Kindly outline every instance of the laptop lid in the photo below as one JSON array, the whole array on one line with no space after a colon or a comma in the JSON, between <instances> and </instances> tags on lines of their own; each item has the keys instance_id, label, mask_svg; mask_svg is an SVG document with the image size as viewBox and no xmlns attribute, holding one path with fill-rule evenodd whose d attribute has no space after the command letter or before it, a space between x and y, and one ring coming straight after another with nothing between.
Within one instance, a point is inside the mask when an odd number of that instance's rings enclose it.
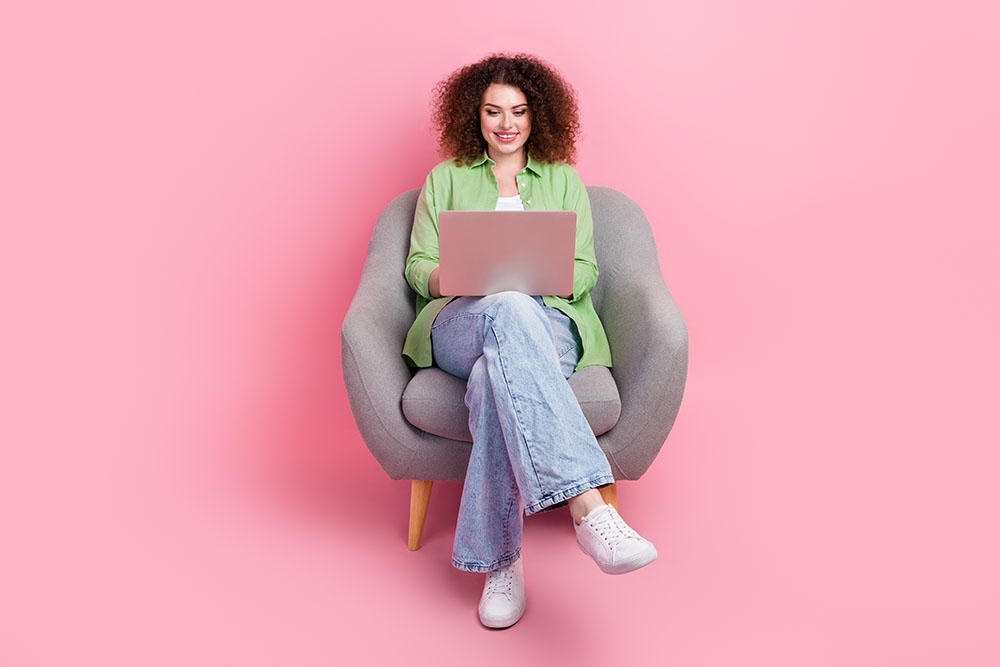
<instances>
[{"instance_id":1,"label":"laptop lid","mask_svg":"<svg viewBox=\"0 0 1000 667\"><path fill-rule=\"evenodd\" d=\"M438 242L440 289L444 296L480 296L508 290L518 291L531 295L568 295L572 293L576 229L576 211L441 211L438 217Z\"/></svg>"}]
</instances>

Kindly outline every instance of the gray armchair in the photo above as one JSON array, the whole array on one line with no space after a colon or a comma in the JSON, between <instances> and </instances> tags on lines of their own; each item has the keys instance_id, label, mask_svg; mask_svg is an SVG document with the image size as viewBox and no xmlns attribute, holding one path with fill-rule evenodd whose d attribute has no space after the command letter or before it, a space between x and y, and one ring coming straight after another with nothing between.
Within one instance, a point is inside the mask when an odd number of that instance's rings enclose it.
<instances>
[{"instance_id":1,"label":"gray armchair","mask_svg":"<svg viewBox=\"0 0 1000 667\"><path fill-rule=\"evenodd\" d=\"M372 234L358 290L346 314L341 333L342 366L349 401L358 430L375 459L391 479L411 479L409 549L419 548L433 480L464 481L471 449L467 409L464 404L465 382L434 367L413 372L400 355L406 333L414 318L414 295L403 276L418 188L396 197L380 215ZM606 331L612 350L613 369L591 365L573 374L569 381L617 479L638 479L648 469L670 432L680 406L687 373L688 345L686 325L663 280L649 223L639 207L625 195L609 187L587 187L592 208L599 279L591 296ZM617 506L616 485L600 488L605 500Z\"/></svg>"}]
</instances>

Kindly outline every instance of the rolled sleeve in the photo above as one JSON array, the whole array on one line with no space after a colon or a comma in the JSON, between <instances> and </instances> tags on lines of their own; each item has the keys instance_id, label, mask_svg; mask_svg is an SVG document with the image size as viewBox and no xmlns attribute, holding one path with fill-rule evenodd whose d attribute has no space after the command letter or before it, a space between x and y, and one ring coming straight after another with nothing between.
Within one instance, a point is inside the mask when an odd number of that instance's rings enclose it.
<instances>
[{"instance_id":1,"label":"rolled sleeve","mask_svg":"<svg viewBox=\"0 0 1000 667\"><path fill-rule=\"evenodd\" d=\"M426 299L432 299L429 290L429 276L439 264L438 246L437 210L435 204L432 177L430 173L418 196L410 238L410 247L405 266L405 278L412 289Z\"/></svg>"},{"instance_id":2,"label":"rolled sleeve","mask_svg":"<svg viewBox=\"0 0 1000 667\"><path fill-rule=\"evenodd\" d=\"M563 209L577 212L575 260L572 301L576 301L593 290L598 278L598 270L594 246L592 213L587 191L574 167L567 166L567 185Z\"/></svg>"}]
</instances>

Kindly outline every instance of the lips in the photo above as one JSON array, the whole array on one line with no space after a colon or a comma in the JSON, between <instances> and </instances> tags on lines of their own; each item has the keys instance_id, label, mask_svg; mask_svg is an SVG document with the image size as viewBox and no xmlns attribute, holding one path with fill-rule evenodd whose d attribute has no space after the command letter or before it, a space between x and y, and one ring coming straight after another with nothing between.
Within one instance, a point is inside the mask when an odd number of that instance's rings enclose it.
<instances>
[{"instance_id":1,"label":"lips","mask_svg":"<svg viewBox=\"0 0 1000 667\"><path fill-rule=\"evenodd\" d=\"M502 142L510 142L514 141L517 137L519 133L513 133L506 137L499 133L494 132L495 136Z\"/></svg>"}]
</instances>

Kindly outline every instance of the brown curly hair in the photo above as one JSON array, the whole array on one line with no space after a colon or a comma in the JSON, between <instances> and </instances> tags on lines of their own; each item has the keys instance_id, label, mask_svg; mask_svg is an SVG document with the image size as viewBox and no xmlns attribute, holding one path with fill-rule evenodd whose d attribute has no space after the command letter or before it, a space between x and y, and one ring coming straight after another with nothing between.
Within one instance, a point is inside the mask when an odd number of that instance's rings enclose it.
<instances>
[{"instance_id":1,"label":"brown curly hair","mask_svg":"<svg viewBox=\"0 0 1000 667\"><path fill-rule=\"evenodd\" d=\"M535 159L548 162L561 161L572 164L575 160L575 144L580 132L576 92L552 66L533 55L494 53L476 63L462 67L435 85L433 120L439 132L438 144L441 154L446 157L454 156L459 165L470 164L488 147L480 126L480 107L486 89L493 83L507 84L519 88L527 99L531 122L531 130L524 149Z\"/></svg>"}]
</instances>

